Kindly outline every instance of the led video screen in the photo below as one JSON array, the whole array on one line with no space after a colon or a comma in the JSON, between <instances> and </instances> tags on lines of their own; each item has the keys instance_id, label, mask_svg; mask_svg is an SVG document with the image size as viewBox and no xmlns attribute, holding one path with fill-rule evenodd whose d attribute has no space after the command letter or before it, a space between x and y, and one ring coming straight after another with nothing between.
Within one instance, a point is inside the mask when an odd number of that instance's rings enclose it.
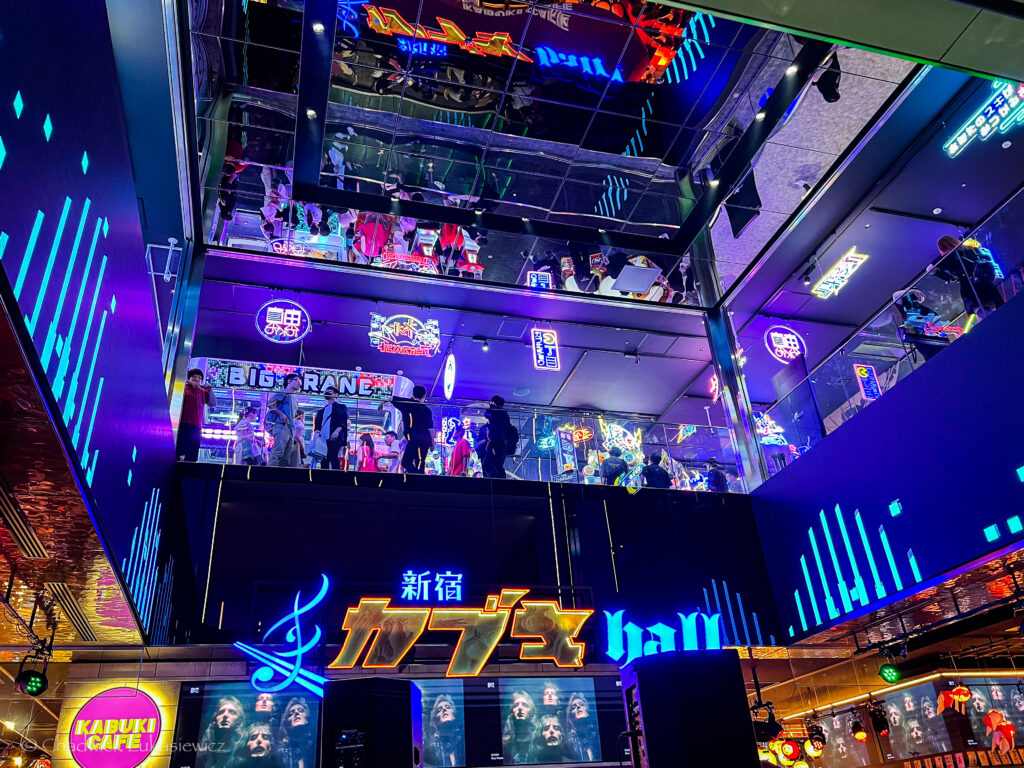
<instances>
[{"instance_id":1,"label":"led video screen","mask_svg":"<svg viewBox=\"0 0 1024 768\"><path fill-rule=\"evenodd\" d=\"M415 682L422 696L423 750L423 768L460 768L466 766L618 762L616 739L626 727L621 694L617 678L594 678L575 676L454 680L423 680Z\"/></svg>"},{"instance_id":2,"label":"led video screen","mask_svg":"<svg viewBox=\"0 0 1024 768\"><path fill-rule=\"evenodd\" d=\"M259 693L247 682L183 683L171 762L172 768L317 768L318 762L320 700L298 686L292 686L275 693Z\"/></svg>"}]
</instances>

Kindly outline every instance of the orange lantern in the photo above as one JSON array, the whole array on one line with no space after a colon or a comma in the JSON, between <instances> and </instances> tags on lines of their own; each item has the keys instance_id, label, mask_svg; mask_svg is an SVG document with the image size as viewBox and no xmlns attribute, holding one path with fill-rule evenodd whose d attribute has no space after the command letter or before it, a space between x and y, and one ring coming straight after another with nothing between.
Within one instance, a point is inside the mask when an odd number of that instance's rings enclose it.
<instances>
[{"instance_id":1,"label":"orange lantern","mask_svg":"<svg viewBox=\"0 0 1024 768\"><path fill-rule=\"evenodd\" d=\"M993 747L998 747L1002 753L1006 753L1015 748L1015 726L1010 722L1005 720L997 726L997 733L1000 738L993 738Z\"/></svg>"}]
</instances>

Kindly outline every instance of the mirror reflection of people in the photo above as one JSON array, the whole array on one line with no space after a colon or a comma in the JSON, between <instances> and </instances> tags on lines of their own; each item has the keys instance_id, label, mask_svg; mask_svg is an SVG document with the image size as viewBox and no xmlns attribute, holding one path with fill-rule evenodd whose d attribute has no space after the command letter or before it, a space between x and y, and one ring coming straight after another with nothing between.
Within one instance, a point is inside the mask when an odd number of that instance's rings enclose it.
<instances>
[{"instance_id":1,"label":"mirror reflection of people","mask_svg":"<svg viewBox=\"0 0 1024 768\"><path fill-rule=\"evenodd\" d=\"M232 695L218 698L212 718L204 730L199 742L197 762L200 768L226 768L243 740L245 732L245 714L240 700Z\"/></svg>"},{"instance_id":2,"label":"mirror reflection of people","mask_svg":"<svg viewBox=\"0 0 1024 768\"><path fill-rule=\"evenodd\" d=\"M728 480L724 471L719 468L717 459L713 457L707 460L706 464L708 480L708 490L713 492L724 493L729 493L729 487Z\"/></svg>"},{"instance_id":3,"label":"mirror reflection of people","mask_svg":"<svg viewBox=\"0 0 1024 768\"><path fill-rule=\"evenodd\" d=\"M368 433L362 433L359 438L358 459L358 471L367 472L378 472L377 459L373 437Z\"/></svg>"},{"instance_id":4,"label":"mirror reflection of people","mask_svg":"<svg viewBox=\"0 0 1024 768\"><path fill-rule=\"evenodd\" d=\"M205 375L200 368L192 368L187 373L181 417L179 422L177 455L179 460L194 462L198 461L201 441L201 430L205 406L216 407L217 400L212 388L201 386Z\"/></svg>"},{"instance_id":5,"label":"mirror reflection of people","mask_svg":"<svg viewBox=\"0 0 1024 768\"><path fill-rule=\"evenodd\" d=\"M596 718L592 717L590 704L586 697L581 692L574 692L569 697L566 708L565 719L567 734L567 740L571 748L575 760L583 762L593 762L600 759L599 737L596 725Z\"/></svg>"},{"instance_id":6,"label":"mirror reflection of people","mask_svg":"<svg viewBox=\"0 0 1024 768\"><path fill-rule=\"evenodd\" d=\"M452 768L463 765L465 761L464 735L457 717L456 703L450 694L440 694L435 699L424 731L424 767L429 768Z\"/></svg>"},{"instance_id":7,"label":"mirror reflection of people","mask_svg":"<svg viewBox=\"0 0 1024 768\"><path fill-rule=\"evenodd\" d=\"M504 722L502 735L504 760L505 764L521 764L530 762L534 736L538 725L536 708L532 698L525 690L517 690L512 693L510 705Z\"/></svg>"},{"instance_id":8,"label":"mirror reflection of people","mask_svg":"<svg viewBox=\"0 0 1024 768\"><path fill-rule=\"evenodd\" d=\"M237 465L257 465L261 464L262 451L256 438L258 427L258 408L249 405L242 410L234 427L235 441L233 449L233 463Z\"/></svg>"},{"instance_id":9,"label":"mirror reflection of people","mask_svg":"<svg viewBox=\"0 0 1024 768\"><path fill-rule=\"evenodd\" d=\"M295 394L301 390L301 378L297 373L286 374L283 384L283 391L275 393L269 398L265 421L271 426L273 442L269 464L273 466L291 467L298 466L299 457L298 450L298 443L295 436L295 415L297 408Z\"/></svg>"},{"instance_id":10,"label":"mirror reflection of people","mask_svg":"<svg viewBox=\"0 0 1024 768\"><path fill-rule=\"evenodd\" d=\"M305 697L298 696L290 699L282 711L278 749L284 768L315 768L316 731L312 726L309 705Z\"/></svg>"},{"instance_id":11,"label":"mirror reflection of people","mask_svg":"<svg viewBox=\"0 0 1024 768\"><path fill-rule=\"evenodd\" d=\"M324 392L325 406L314 414L313 427L315 432L320 432L325 441L327 454L321 461L320 465L321 469L340 469L340 455L348 439L348 426L349 416L346 404L336 402L341 393L338 387L328 386Z\"/></svg>"},{"instance_id":12,"label":"mirror reflection of people","mask_svg":"<svg viewBox=\"0 0 1024 768\"><path fill-rule=\"evenodd\" d=\"M547 764L573 761L573 752L566 739L561 721L556 715L545 715L540 718L534 742L534 746L530 762Z\"/></svg>"},{"instance_id":13,"label":"mirror reflection of people","mask_svg":"<svg viewBox=\"0 0 1024 768\"><path fill-rule=\"evenodd\" d=\"M282 768L282 762L275 750L271 726L266 722L256 722L249 725L244 732L244 740L238 747L233 761L230 768Z\"/></svg>"}]
</instances>

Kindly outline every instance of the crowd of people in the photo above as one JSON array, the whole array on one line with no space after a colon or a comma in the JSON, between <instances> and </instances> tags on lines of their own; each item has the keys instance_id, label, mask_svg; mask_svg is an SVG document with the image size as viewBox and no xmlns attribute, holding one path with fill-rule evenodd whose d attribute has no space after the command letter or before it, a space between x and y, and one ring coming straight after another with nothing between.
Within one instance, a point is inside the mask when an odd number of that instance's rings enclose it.
<instances>
[{"instance_id":1,"label":"crowd of people","mask_svg":"<svg viewBox=\"0 0 1024 768\"><path fill-rule=\"evenodd\" d=\"M328 386L322 394L326 404L312 412L312 436L307 440L307 414L298 404L303 382L298 373L286 374L280 389L269 396L262 424L258 406L242 406L232 427L233 441L229 456L234 464L254 466L306 467L326 469L352 469L362 472L426 474L432 455L437 462L438 438L433 411L426 403L426 388L413 386L412 397L394 397L390 400L401 420L394 428L377 435L365 431L355 435L355 448L350 454L350 415L337 386ZM467 419L451 428L439 465L429 469L431 473L506 479L505 459L518 454L520 437L500 394L465 411L479 413L484 421L473 426ZM695 487L688 475L683 482L664 467L664 456L659 450L638 456L643 466L627 464L620 447L612 444L603 460L593 458L594 481L606 485L630 485L662 489L680 488L703 489L723 493L743 491L736 470L723 470L714 457L706 462L707 476ZM204 408L218 405L213 388L203 385L203 372L196 367L188 372L178 439L178 459L184 461L199 461Z\"/></svg>"}]
</instances>

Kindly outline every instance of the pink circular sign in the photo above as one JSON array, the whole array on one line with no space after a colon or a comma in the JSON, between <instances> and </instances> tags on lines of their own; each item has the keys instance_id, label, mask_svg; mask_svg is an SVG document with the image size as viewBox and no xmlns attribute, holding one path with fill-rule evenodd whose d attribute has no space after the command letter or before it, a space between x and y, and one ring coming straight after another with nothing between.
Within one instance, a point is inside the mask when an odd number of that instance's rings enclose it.
<instances>
[{"instance_id":1,"label":"pink circular sign","mask_svg":"<svg viewBox=\"0 0 1024 768\"><path fill-rule=\"evenodd\" d=\"M159 708L151 697L139 690L131 688L113 688L96 695L82 706L71 725L69 744L73 758L83 768L134 768L144 761L155 749L161 729L161 718Z\"/></svg>"}]
</instances>

